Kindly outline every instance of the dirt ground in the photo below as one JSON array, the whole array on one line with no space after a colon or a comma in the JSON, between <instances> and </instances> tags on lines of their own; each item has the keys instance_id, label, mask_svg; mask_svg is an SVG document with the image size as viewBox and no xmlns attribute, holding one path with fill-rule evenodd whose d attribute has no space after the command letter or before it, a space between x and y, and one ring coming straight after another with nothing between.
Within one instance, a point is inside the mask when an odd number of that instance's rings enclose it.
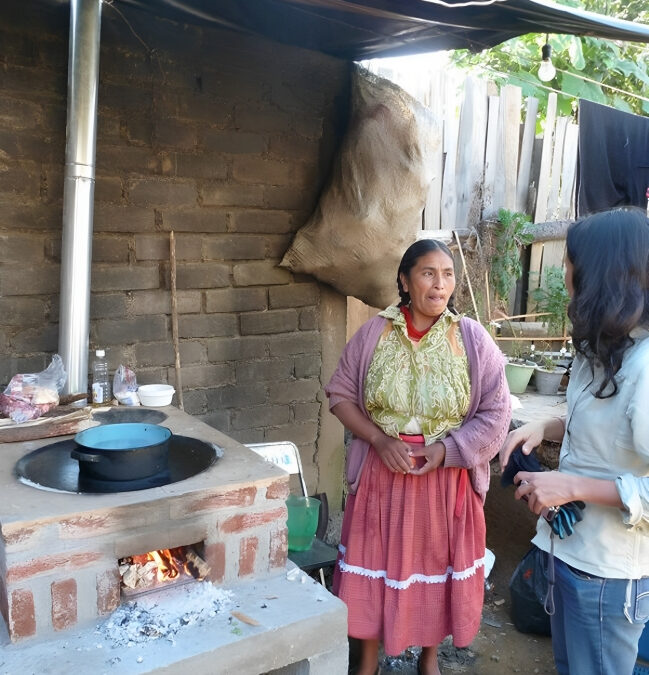
<instances>
[{"instance_id":1,"label":"dirt ground","mask_svg":"<svg viewBox=\"0 0 649 675\"><path fill-rule=\"evenodd\" d=\"M502 675L506 673L549 675L556 674L552 656L551 641L549 637L518 633L510 618L510 604L508 584L515 567L528 549L535 530L536 517L531 514L524 505L513 498L513 488L500 488L498 475L493 475L485 507L487 526L487 545L495 555L496 559L488 580L480 632L469 648L455 649L448 639L439 648L439 660L442 673L465 673L475 675ZM418 649L412 647L397 658L381 655L381 673L400 673L404 675L415 675ZM353 644L350 662L355 658Z\"/></svg>"}]
</instances>

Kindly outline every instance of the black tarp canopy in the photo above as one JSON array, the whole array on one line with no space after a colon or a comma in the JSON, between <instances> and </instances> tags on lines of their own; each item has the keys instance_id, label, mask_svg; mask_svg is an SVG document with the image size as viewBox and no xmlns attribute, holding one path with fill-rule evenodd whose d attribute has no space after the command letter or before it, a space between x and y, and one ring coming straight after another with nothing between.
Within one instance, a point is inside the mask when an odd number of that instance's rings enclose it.
<instances>
[{"instance_id":1,"label":"black tarp canopy","mask_svg":"<svg viewBox=\"0 0 649 675\"><path fill-rule=\"evenodd\" d=\"M543 0L123 0L147 11L190 23L210 23L267 37L273 40L324 52L337 57L356 60L462 48L478 51L525 33L547 33L587 35L615 40L649 42L649 26L613 18Z\"/></svg>"}]
</instances>

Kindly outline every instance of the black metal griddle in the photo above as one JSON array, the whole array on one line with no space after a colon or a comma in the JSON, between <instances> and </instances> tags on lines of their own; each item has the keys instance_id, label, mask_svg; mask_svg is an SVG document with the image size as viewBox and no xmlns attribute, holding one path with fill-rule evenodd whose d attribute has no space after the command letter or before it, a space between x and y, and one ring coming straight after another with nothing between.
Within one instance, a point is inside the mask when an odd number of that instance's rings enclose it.
<instances>
[{"instance_id":1,"label":"black metal griddle","mask_svg":"<svg viewBox=\"0 0 649 675\"><path fill-rule=\"evenodd\" d=\"M21 481L36 488L47 489L80 494L94 494L124 492L158 487L178 482L199 474L213 465L223 452L217 445L189 437L173 434L169 440L169 454L168 469L160 473L138 480L108 481L83 478L79 473L79 463L71 457L71 451L79 446L71 439L57 442L38 449L21 458L16 464L15 473Z\"/></svg>"}]
</instances>

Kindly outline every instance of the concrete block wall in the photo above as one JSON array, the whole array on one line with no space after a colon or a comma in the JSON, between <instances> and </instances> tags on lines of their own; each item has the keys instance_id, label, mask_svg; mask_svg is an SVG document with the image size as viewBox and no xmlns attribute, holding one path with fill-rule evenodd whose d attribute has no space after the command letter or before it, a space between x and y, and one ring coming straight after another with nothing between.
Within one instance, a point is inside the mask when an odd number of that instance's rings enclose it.
<instances>
[{"instance_id":1,"label":"concrete block wall","mask_svg":"<svg viewBox=\"0 0 649 675\"><path fill-rule=\"evenodd\" d=\"M136 370L139 383L176 382L171 327L169 231L174 230L176 242L180 353L185 410L242 442L292 440L300 447L309 489L324 489L317 459L322 393L321 287L312 278L296 276L276 266L282 254L315 205L346 122L350 64L332 57L225 30L179 24L121 5L121 16L109 5L103 5L93 249L90 348L105 347L111 371L122 363ZM0 7L0 384L3 388L14 373L40 371L58 347L59 281L67 84L68 5L44 0L4 0Z\"/></svg>"}]
</instances>

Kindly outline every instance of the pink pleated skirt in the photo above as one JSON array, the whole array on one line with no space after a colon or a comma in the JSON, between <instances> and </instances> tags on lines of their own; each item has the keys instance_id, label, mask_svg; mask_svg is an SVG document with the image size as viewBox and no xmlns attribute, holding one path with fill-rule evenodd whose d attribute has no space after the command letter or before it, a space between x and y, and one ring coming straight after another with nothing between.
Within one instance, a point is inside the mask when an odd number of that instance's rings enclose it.
<instances>
[{"instance_id":1,"label":"pink pleated skirt","mask_svg":"<svg viewBox=\"0 0 649 675\"><path fill-rule=\"evenodd\" d=\"M340 550L334 576L333 590L348 606L348 635L360 639L380 639L387 654L396 656L409 646L435 646L450 634L457 647L469 646L479 630L484 590L485 522L482 501L472 488L466 469L441 467L422 476L394 474L382 462L374 450L370 448L357 493L348 497L343 520Z\"/></svg>"}]
</instances>

